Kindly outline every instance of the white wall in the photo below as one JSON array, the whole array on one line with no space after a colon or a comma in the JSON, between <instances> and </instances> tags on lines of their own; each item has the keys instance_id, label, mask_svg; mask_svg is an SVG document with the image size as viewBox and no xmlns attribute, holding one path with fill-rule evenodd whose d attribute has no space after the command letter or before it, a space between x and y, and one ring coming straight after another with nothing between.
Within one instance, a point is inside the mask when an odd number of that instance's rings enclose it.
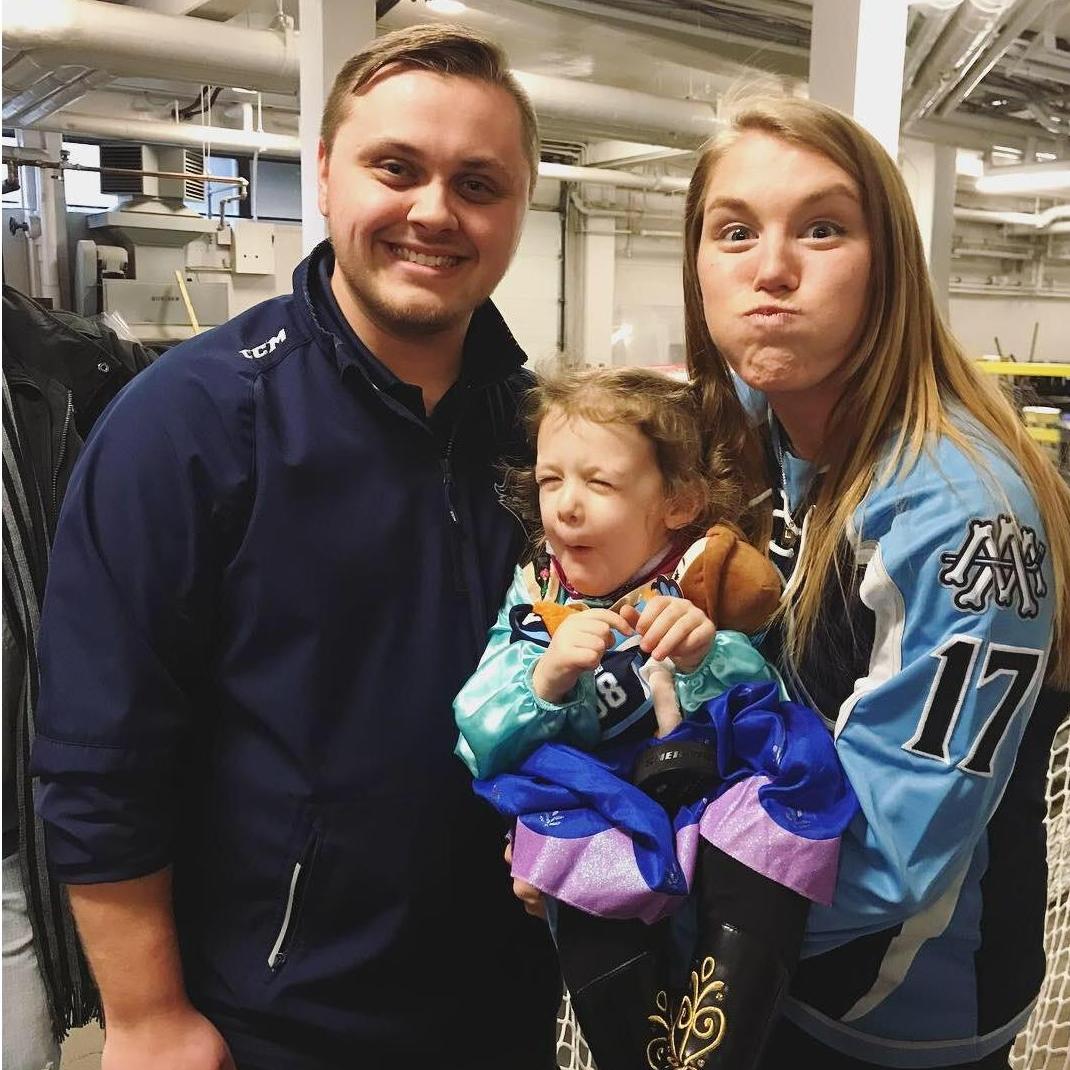
<instances>
[{"instance_id":1,"label":"white wall","mask_svg":"<svg viewBox=\"0 0 1070 1070\"><path fill-rule=\"evenodd\" d=\"M972 357L996 353L995 336L1004 355L1013 354L1020 360L1028 360L1035 323L1039 324L1033 360L1070 362L1070 298L999 297L987 295L951 295L950 302L950 322L952 330L964 347L967 354Z\"/></svg>"},{"instance_id":2,"label":"white wall","mask_svg":"<svg viewBox=\"0 0 1070 1070\"><path fill-rule=\"evenodd\" d=\"M530 209L513 264L493 294L493 299L518 342L525 351L533 364L553 358L558 350L561 286L561 216L556 212Z\"/></svg>"},{"instance_id":3,"label":"white wall","mask_svg":"<svg viewBox=\"0 0 1070 1070\"><path fill-rule=\"evenodd\" d=\"M628 257L619 249L616 263L613 365L649 365L684 364L684 340L682 282L682 259L675 253L677 245L670 240L662 240L666 256L647 255Z\"/></svg>"}]
</instances>

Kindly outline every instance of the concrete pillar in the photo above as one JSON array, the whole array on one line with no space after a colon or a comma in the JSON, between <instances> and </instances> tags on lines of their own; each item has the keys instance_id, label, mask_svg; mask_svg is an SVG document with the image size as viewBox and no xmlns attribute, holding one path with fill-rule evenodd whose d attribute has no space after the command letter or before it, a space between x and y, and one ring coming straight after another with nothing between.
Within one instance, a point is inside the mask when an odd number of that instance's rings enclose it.
<instances>
[{"instance_id":1,"label":"concrete pillar","mask_svg":"<svg viewBox=\"0 0 1070 1070\"><path fill-rule=\"evenodd\" d=\"M299 134L301 146L302 244L305 254L326 235L325 223L317 208L317 151L322 111L335 77L345 62L375 36L375 0L300 0L299 14L300 98Z\"/></svg>"},{"instance_id":2,"label":"concrete pillar","mask_svg":"<svg viewBox=\"0 0 1070 1070\"><path fill-rule=\"evenodd\" d=\"M612 338L614 311L616 225L614 218L590 215L580 219L584 232L581 237L582 306L573 303L573 308L582 307L579 356L582 362L589 365L610 365L612 361Z\"/></svg>"},{"instance_id":3,"label":"concrete pillar","mask_svg":"<svg viewBox=\"0 0 1070 1070\"><path fill-rule=\"evenodd\" d=\"M900 167L914 206L929 268L937 306L946 319L948 313L949 288L954 217L953 213L956 183L956 147L908 138L903 140L900 150Z\"/></svg>"},{"instance_id":4,"label":"concrete pillar","mask_svg":"<svg viewBox=\"0 0 1070 1070\"><path fill-rule=\"evenodd\" d=\"M811 98L833 106L852 116L878 139L894 160L897 155L908 11L908 5L902 0L814 0L810 47L809 94Z\"/></svg>"},{"instance_id":5,"label":"concrete pillar","mask_svg":"<svg viewBox=\"0 0 1070 1070\"><path fill-rule=\"evenodd\" d=\"M24 185L24 201L27 211L30 269L31 297L51 299L53 307L70 309L70 269L65 188L62 170L27 167L21 168L21 180ZM31 130L17 130L16 135L20 147L41 151L44 158L53 161L61 159L62 134Z\"/></svg>"}]
</instances>

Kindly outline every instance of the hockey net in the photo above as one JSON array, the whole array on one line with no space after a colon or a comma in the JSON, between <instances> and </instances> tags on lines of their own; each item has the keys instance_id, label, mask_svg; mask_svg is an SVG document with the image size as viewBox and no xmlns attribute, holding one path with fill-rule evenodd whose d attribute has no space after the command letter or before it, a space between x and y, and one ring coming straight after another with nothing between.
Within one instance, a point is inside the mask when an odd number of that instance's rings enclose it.
<instances>
[{"instance_id":1,"label":"hockey net","mask_svg":"<svg viewBox=\"0 0 1070 1070\"><path fill-rule=\"evenodd\" d=\"M1050 757L1047 790L1047 841L1049 893L1045 928L1046 974L1036 1006L1026 1028L1019 1036L1011 1060L1014 1070L1065 1070L1070 1064L1070 721L1066 721L1057 733Z\"/></svg>"},{"instance_id":2,"label":"hockey net","mask_svg":"<svg viewBox=\"0 0 1070 1070\"><path fill-rule=\"evenodd\" d=\"M1047 971L1036 1006L1026 1028L1019 1036L1011 1058L1013 1070L1066 1070L1070 1065L1070 721L1066 721L1057 733L1050 757L1047 787L1047 846L1049 869L1049 891L1045 930L1045 949L1047 956ZM579 1030L566 992L558 1018L557 1043L558 1064L561 1070L597 1070Z\"/></svg>"}]
</instances>

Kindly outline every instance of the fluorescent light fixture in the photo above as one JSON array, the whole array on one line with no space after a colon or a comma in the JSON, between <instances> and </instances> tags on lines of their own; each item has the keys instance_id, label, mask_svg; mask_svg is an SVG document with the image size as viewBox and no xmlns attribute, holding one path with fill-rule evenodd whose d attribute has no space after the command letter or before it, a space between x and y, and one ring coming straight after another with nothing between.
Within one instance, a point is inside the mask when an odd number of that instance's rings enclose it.
<instances>
[{"instance_id":1,"label":"fluorescent light fixture","mask_svg":"<svg viewBox=\"0 0 1070 1070\"><path fill-rule=\"evenodd\" d=\"M1057 193L1070 190L1070 160L1064 161L1057 160L1039 163L1006 166L986 169L985 174L976 180L975 188L979 193L1005 194Z\"/></svg>"},{"instance_id":2,"label":"fluorescent light fixture","mask_svg":"<svg viewBox=\"0 0 1070 1070\"><path fill-rule=\"evenodd\" d=\"M458 0L426 0L426 5L427 9L437 14L446 15L460 15L466 11L466 5Z\"/></svg>"}]
</instances>

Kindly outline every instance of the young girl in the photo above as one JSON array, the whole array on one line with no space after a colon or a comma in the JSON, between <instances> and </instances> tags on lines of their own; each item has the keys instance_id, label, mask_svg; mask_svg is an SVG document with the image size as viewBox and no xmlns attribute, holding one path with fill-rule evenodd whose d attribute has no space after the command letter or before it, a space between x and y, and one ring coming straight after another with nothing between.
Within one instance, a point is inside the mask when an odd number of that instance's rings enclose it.
<instances>
[{"instance_id":1,"label":"young girl","mask_svg":"<svg viewBox=\"0 0 1070 1070\"><path fill-rule=\"evenodd\" d=\"M538 447L534 470L520 474L520 510L537 519L547 558L518 571L479 668L455 701L459 754L477 778L476 790L515 822L512 873L549 896L563 973L586 1039L603 1070L692 1065L741 1068L753 1066L796 958L810 900L830 901L841 833L857 805L835 758L828 730L809 710L783 701L777 677L741 631L721 629L680 590L696 591L695 574L733 560L737 573L762 577L768 562L723 526L700 539L711 520L733 508L736 486L710 476L693 392L652 371L594 369L544 379L536 389L529 427ZM687 990L678 1001L668 996L686 977L673 977L670 935L664 922L691 892L697 909ZM715 623L737 620L755 631L776 605L737 588Z\"/></svg>"}]
</instances>

